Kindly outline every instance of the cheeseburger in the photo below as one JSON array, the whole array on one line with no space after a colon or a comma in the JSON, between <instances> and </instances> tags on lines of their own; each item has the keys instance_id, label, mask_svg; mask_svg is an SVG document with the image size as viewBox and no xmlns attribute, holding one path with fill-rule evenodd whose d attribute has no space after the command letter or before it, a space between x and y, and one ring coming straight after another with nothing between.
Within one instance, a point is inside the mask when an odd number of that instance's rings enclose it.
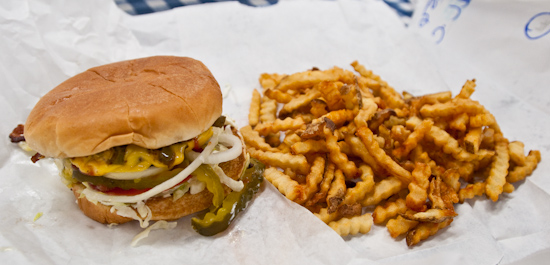
<instances>
[{"instance_id":1,"label":"cheeseburger","mask_svg":"<svg viewBox=\"0 0 550 265\"><path fill-rule=\"evenodd\" d=\"M240 135L230 121L222 116L222 96L219 85L205 65L199 61L184 57L158 56L114 63L92 68L65 81L41 98L29 115L24 127L24 141L38 156L55 158L63 181L72 190L83 213L90 218L101 223L119 224L138 219L142 227L147 227L150 220L173 220L208 208L217 209L233 203L224 201L224 197L234 192L232 198L250 197L250 179L241 180L250 162Z\"/></svg>"}]
</instances>

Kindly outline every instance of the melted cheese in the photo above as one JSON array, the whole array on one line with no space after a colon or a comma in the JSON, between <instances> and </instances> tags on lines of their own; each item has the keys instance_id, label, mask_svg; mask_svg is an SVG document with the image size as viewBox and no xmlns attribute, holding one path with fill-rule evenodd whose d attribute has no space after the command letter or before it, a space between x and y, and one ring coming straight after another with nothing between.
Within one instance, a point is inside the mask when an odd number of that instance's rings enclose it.
<instances>
[{"instance_id":1,"label":"melted cheese","mask_svg":"<svg viewBox=\"0 0 550 265\"><path fill-rule=\"evenodd\" d=\"M110 149L100 153L88 156L82 157L71 158L71 163L76 166L85 174L97 176L102 176L111 172L119 173L128 172L139 172L147 169L152 166L160 168L165 168L168 166L160 161L157 154L148 149L134 145L127 145L124 157L124 164L113 164L109 162L114 153L114 149ZM174 144L169 147L174 155L174 166L183 162L185 150L187 148L191 149L195 147L195 140L193 139L188 141ZM198 146L203 146L209 140L213 133L211 128L206 131L197 137Z\"/></svg>"}]
</instances>

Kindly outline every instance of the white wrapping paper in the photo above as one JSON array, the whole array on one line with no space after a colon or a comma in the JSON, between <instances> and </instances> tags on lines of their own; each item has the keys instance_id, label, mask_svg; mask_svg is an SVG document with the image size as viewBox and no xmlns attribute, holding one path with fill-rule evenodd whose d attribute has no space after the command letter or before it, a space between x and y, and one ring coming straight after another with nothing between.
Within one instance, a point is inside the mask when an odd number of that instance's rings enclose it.
<instances>
[{"instance_id":1,"label":"white wrapping paper","mask_svg":"<svg viewBox=\"0 0 550 265\"><path fill-rule=\"evenodd\" d=\"M254 8L231 2L184 7L161 13L131 17L119 10L111 0L85 1L7 0L0 3L0 107L1 115L0 132L6 136L0 143L0 260L6 264L131 264L139 263L190 264L459 264L506 264L525 261L541 262L550 252L550 204L550 169L546 160L549 154L550 79L550 34L544 34L550 27L545 13L550 11L548 1L420 1L408 29L381 1L283 1L271 7ZM247 122L248 106L252 89L259 88L258 77L263 72L293 73L316 67L324 69L334 66L349 68L350 62L357 60L380 75L399 91L405 90L417 95L446 90L457 93L466 79L477 78L478 89L473 95L494 114L508 139L524 141L527 150L536 149L542 152L542 162L532 176L517 185L513 194L505 195L496 203L484 198L469 201L457 207L458 216L452 225L418 246L409 249L402 238L392 239L383 226L374 226L368 235L341 238L305 209L287 200L268 184L228 230L214 237L202 237L192 230L189 217L180 219L175 230L155 230L135 248L130 247L131 239L141 231L137 222L111 227L96 223L81 214L72 194L60 181L52 161L42 160L33 165L25 153L6 138L17 123L22 123L40 96L67 78L90 67L120 60L160 54L188 56L201 60L210 68L224 90L224 113L232 117L242 126ZM430 16L429 23L420 24L424 12ZM446 31L443 39L440 35L442 24ZM44 214L34 222L37 213Z\"/></svg>"}]
</instances>

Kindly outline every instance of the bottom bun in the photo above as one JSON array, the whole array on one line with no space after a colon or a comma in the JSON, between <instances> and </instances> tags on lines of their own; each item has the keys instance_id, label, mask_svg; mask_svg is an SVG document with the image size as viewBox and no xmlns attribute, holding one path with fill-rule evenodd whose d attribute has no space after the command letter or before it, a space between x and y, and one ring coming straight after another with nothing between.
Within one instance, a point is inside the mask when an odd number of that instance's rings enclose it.
<instances>
[{"instance_id":1,"label":"bottom bun","mask_svg":"<svg viewBox=\"0 0 550 265\"><path fill-rule=\"evenodd\" d=\"M162 197L154 197L147 200L145 204L149 207L152 213L152 220L175 220L187 215L207 209L212 203L213 195L205 188L201 193L193 194L187 193L174 202L172 196L164 198ZM111 207L100 203L94 203L86 199L85 196L80 196L85 186L79 183L73 185L71 188L81 210L85 215L94 220L101 223L111 224L115 223L120 224L134 220L132 218L124 217L116 214L116 211L111 212ZM239 157L230 161L219 164L227 176L237 180L243 171L246 163L245 152L243 151ZM230 193L231 189L224 185L225 195Z\"/></svg>"}]
</instances>

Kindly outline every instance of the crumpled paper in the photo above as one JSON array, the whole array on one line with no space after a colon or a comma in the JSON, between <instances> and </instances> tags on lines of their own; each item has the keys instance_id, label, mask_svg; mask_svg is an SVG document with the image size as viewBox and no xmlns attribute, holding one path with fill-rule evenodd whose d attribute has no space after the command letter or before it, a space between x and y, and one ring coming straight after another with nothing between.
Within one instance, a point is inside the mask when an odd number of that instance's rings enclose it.
<instances>
[{"instance_id":1,"label":"crumpled paper","mask_svg":"<svg viewBox=\"0 0 550 265\"><path fill-rule=\"evenodd\" d=\"M484 198L469 201L457 207L458 216L450 226L414 248L408 248L402 238L392 239L383 226L374 226L368 234L342 238L305 209L289 201L268 183L228 230L213 237L202 237L192 230L189 217L181 218L174 230L156 230L132 248L129 243L141 229L136 222L112 227L96 223L81 214L72 194L61 182L51 160L42 160L33 165L26 153L5 138L0 144L0 259L8 264L132 264L138 263L193 264L365 264L508 264L525 261L542 261L550 252L550 230L546 225L550 220L550 188L549 167L546 161L550 148L547 118L550 113L550 70L547 49L550 35L543 35L548 26L543 13L550 8L545 1L466 1L462 0L418 1L416 12L408 27L381 1L282 1L271 7L254 8L231 2L190 6L144 16L129 16L117 8L112 0L85 1L5 0L0 7L0 79L2 86L0 131L6 136L19 123L23 123L38 98L67 78L96 65L127 59L160 54L188 56L201 60L208 66L221 85L224 96L224 114L231 116L242 126L247 123L248 106L252 89L259 88L258 77L263 72L292 73L316 67L324 69L334 66L349 68L351 61L357 60L389 82L397 91L408 91L417 95L447 90L457 93L466 79L476 78L478 86L473 96L495 115L506 137L524 142L527 150L536 149L541 151L543 159L535 173L516 186L517 190L494 203ZM34 221L38 213L44 214Z\"/></svg>"}]
</instances>

